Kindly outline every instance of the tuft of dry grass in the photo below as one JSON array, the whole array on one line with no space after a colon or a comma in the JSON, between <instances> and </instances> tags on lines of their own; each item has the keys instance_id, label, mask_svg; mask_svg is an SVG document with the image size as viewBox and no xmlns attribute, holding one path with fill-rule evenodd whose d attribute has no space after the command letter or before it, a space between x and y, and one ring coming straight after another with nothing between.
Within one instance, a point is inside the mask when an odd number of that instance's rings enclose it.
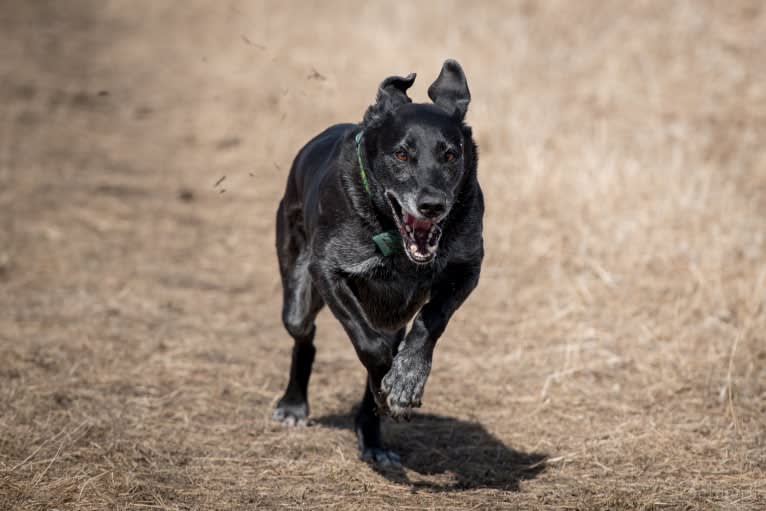
<instances>
[{"instance_id":1,"label":"tuft of dry grass","mask_svg":"<svg viewBox=\"0 0 766 511\"><path fill-rule=\"evenodd\" d=\"M345 1L284 5L277 2L29 2L6 0L0 6L0 370L0 509L507 509L758 510L766 507L766 11L758 1L600 2L425 3L405 8ZM456 316L438 347L422 413L409 424L388 424L388 441L403 451L404 470L381 474L358 461L349 410L361 394L364 373L343 333L329 314L319 316L317 359L310 389L314 427L288 431L268 419L286 379L291 344L279 323L280 291L273 248L273 215L291 159L304 140L331 123L359 120L382 77L418 71L413 96L420 101L446 56L459 59L467 72L474 99L469 113L481 150L480 176L487 198L486 262L479 288Z\"/></svg>"}]
</instances>

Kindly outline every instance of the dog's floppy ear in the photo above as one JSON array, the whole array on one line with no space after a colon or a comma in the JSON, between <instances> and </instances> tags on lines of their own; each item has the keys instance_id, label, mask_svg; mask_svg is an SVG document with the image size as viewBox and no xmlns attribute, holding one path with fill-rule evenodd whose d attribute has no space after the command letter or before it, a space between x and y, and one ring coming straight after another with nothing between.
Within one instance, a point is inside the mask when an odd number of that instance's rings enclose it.
<instances>
[{"instance_id":1,"label":"dog's floppy ear","mask_svg":"<svg viewBox=\"0 0 766 511\"><path fill-rule=\"evenodd\" d=\"M428 94L432 101L451 115L458 116L461 120L465 117L471 97L466 78L462 69L459 63L452 59L448 59L444 63L440 73L436 80L428 89Z\"/></svg>"},{"instance_id":2,"label":"dog's floppy ear","mask_svg":"<svg viewBox=\"0 0 766 511\"><path fill-rule=\"evenodd\" d=\"M416 73L410 73L407 77L391 76L387 78L381 83L379 87L375 104L369 107L364 117L364 121L368 124L378 120L390 113L403 104L410 103L412 100L407 96L406 91L411 87L414 82L416 77Z\"/></svg>"}]
</instances>

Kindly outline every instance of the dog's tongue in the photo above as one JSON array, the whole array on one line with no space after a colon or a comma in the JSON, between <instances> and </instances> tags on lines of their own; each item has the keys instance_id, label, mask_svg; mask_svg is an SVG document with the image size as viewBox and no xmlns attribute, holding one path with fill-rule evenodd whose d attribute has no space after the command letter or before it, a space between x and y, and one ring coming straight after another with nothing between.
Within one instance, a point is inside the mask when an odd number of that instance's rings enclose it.
<instances>
[{"instance_id":1,"label":"dog's tongue","mask_svg":"<svg viewBox=\"0 0 766 511\"><path fill-rule=\"evenodd\" d=\"M409 213L405 212L404 217L405 215L405 222L413 228L413 230L423 230L428 231L434 223L428 220L420 220L409 214Z\"/></svg>"},{"instance_id":2,"label":"dog's tongue","mask_svg":"<svg viewBox=\"0 0 766 511\"><path fill-rule=\"evenodd\" d=\"M413 231L417 233L417 232L422 231L427 235L433 224L431 221L425 220L421 220L417 219L413 216L405 212L405 222L412 227Z\"/></svg>"},{"instance_id":3,"label":"dog's tongue","mask_svg":"<svg viewBox=\"0 0 766 511\"><path fill-rule=\"evenodd\" d=\"M405 221L412 229L412 236L419 246L420 251L424 251L428 243L428 239L433 223L427 220L420 220L409 214L410 213L405 213Z\"/></svg>"}]
</instances>

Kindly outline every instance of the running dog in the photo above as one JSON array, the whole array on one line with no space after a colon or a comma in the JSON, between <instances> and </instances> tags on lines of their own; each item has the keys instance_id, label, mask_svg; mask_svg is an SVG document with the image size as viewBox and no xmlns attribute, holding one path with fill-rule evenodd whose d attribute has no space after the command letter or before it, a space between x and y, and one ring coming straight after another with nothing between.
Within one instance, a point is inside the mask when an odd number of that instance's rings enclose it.
<instances>
[{"instance_id":1,"label":"running dog","mask_svg":"<svg viewBox=\"0 0 766 511\"><path fill-rule=\"evenodd\" d=\"M399 465L400 457L382 445L380 415L409 418L412 408L420 406L431 365L433 350L451 317L477 285L483 256L483 197L477 178L477 148L470 128L464 121L471 97L464 73L457 61L447 60L427 93L433 103L413 103L407 94L417 75L392 76L381 82L375 103L368 108L361 123L333 125L307 143L295 157L277 213L276 243L283 288L282 320L294 343L287 389L274 410L273 419L289 424L305 424L309 413L307 391L314 356L315 318L325 303L343 327L368 374L364 395L354 423L362 459L380 465ZM405 326L414 318L408 333Z\"/></svg>"}]
</instances>

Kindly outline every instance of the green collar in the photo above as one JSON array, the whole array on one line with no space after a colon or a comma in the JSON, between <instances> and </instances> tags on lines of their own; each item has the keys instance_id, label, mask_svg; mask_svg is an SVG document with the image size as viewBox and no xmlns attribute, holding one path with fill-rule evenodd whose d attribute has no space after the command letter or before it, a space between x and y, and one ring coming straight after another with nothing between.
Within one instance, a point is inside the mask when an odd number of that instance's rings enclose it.
<instances>
[{"instance_id":1,"label":"green collar","mask_svg":"<svg viewBox=\"0 0 766 511\"><path fill-rule=\"evenodd\" d=\"M361 131L356 134L355 138L356 146L356 151L358 159L360 174L363 186L368 195L371 195L369 184L364 167L362 160L361 153L361 140L365 132Z\"/></svg>"},{"instance_id":2,"label":"green collar","mask_svg":"<svg viewBox=\"0 0 766 511\"><path fill-rule=\"evenodd\" d=\"M380 232L373 236L372 240L383 255L387 257L401 250L402 247L401 234L396 230ZM360 174L363 186L368 195L371 195L368 179L365 171L361 155L361 142L364 132L360 131L355 135L356 149Z\"/></svg>"},{"instance_id":3,"label":"green collar","mask_svg":"<svg viewBox=\"0 0 766 511\"><path fill-rule=\"evenodd\" d=\"M373 236L372 240L383 255L383 256L387 257L402 250L402 239L400 233L397 231L385 231Z\"/></svg>"}]
</instances>

